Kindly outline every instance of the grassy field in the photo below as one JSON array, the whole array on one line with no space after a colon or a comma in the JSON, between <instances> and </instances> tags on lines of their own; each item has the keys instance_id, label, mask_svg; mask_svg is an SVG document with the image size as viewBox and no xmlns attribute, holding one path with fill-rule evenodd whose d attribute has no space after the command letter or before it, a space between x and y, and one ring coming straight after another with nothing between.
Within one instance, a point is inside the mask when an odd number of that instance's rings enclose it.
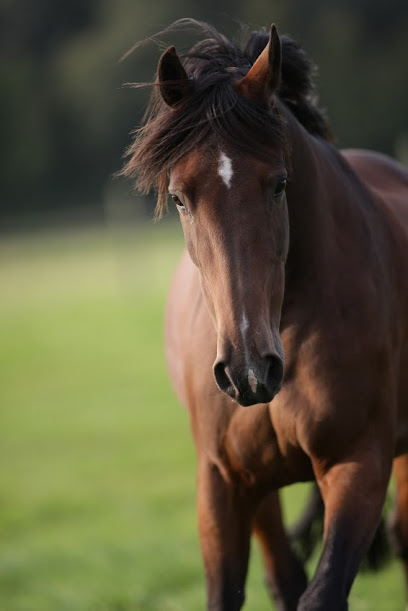
<instances>
[{"instance_id":1,"label":"grassy field","mask_svg":"<svg viewBox=\"0 0 408 611\"><path fill-rule=\"evenodd\" d=\"M195 503L195 456L186 412L179 407L167 380L162 352L162 317L166 288L182 245L181 233L166 222L140 230L69 232L7 238L0 241L0 402L0 611L197 611L205 608L201 562L196 530ZM350 611L400 611L404 606L404 589L401 569L396 563L376 576L359 576L352 591ZM259 551L254 547L245 609L259 611L270 608L263 586ZM307 490L302 485L284 491L285 514L290 522L297 515Z\"/></svg>"}]
</instances>

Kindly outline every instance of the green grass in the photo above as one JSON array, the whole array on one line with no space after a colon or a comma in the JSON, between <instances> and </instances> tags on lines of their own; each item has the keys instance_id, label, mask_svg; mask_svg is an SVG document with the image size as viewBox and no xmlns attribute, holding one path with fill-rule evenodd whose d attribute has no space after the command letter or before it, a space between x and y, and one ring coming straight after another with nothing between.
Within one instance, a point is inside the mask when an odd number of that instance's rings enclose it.
<instances>
[{"instance_id":1,"label":"green grass","mask_svg":"<svg viewBox=\"0 0 408 611\"><path fill-rule=\"evenodd\" d=\"M0 611L193 611L205 608L202 569L196 530L195 497L195 456L186 412L178 405L167 379L163 357L162 322L166 288L182 246L182 234L167 223L136 230L46 234L8 238L0 242L0 403ZM360 576L353 589L350 606L351 611L402 610L404 591L401 569L395 563L375 577ZM263 586L259 552L254 548L249 579L246 609L257 611L270 608ZM306 489L298 485L284 492L285 513L291 521L301 508Z\"/></svg>"}]
</instances>

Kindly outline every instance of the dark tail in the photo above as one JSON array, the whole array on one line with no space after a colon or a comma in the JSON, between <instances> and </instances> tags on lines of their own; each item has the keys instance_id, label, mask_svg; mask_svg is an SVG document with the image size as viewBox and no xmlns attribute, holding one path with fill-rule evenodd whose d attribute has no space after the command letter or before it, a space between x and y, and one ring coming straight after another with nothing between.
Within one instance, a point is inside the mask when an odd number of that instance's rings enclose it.
<instances>
[{"instance_id":1,"label":"dark tail","mask_svg":"<svg viewBox=\"0 0 408 611\"><path fill-rule=\"evenodd\" d=\"M318 487L315 483L311 489L311 493L307 502L306 507L300 517L288 531L289 538L294 549L298 557L304 563L310 558L313 552L322 539L324 515L324 504Z\"/></svg>"},{"instance_id":2,"label":"dark tail","mask_svg":"<svg viewBox=\"0 0 408 611\"><path fill-rule=\"evenodd\" d=\"M318 486L315 484L313 487L305 509L300 517L288 531L288 534L292 545L299 559L304 563L310 558L317 545L321 542L323 530L324 512L324 506ZM361 565L361 570L366 571L378 571L386 565L391 556L391 548L387 533L384 516L382 519L366 556Z\"/></svg>"}]
</instances>

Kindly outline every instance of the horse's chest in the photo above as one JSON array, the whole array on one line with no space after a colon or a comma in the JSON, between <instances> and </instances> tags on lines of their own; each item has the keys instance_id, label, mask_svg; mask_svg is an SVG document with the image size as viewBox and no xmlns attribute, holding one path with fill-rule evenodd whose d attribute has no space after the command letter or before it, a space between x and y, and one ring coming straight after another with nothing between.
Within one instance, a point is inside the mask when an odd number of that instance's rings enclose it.
<instances>
[{"instance_id":1,"label":"horse's chest","mask_svg":"<svg viewBox=\"0 0 408 611\"><path fill-rule=\"evenodd\" d=\"M234 477L238 477L247 484L256 485L265 485L270 488L279 487L299 479L299 473L303 474L300 479L309 479L311 472L309 460L298 445L287 444L284 453L272 422L269 405L256 405L248 409L238 408L231 420L225 438L225 447L229 465ZM292 475L295 470L298 476Z\"/></svg>"}]
</instances>

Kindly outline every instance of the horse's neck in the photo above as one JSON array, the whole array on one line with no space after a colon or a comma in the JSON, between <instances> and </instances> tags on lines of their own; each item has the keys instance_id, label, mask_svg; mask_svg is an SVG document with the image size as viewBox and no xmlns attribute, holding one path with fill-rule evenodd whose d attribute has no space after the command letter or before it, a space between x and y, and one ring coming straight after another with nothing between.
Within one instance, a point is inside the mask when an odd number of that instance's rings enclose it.
<instances>
[{"instance_id":1,"label":"horse's neck","mask_svg":"<svg viewBox=\"0 0 408 611\"><path fill-rule=\"evenodd\" d=\"M287 264L286 281L288 289L312 290L327 284L328 275L333 275L336 260L336 233L339 229L336 223L340 212L343 222L347 225L347 217L350 217L350 229L352 233L355 217L360 212L354 207L352 183L355 179L338 152L329 144L310 135L298 122L288 110L284 109L286 117L291 155L292 172L287 191L290 231L290 246Z\"/></svg>"}]
</instances>

